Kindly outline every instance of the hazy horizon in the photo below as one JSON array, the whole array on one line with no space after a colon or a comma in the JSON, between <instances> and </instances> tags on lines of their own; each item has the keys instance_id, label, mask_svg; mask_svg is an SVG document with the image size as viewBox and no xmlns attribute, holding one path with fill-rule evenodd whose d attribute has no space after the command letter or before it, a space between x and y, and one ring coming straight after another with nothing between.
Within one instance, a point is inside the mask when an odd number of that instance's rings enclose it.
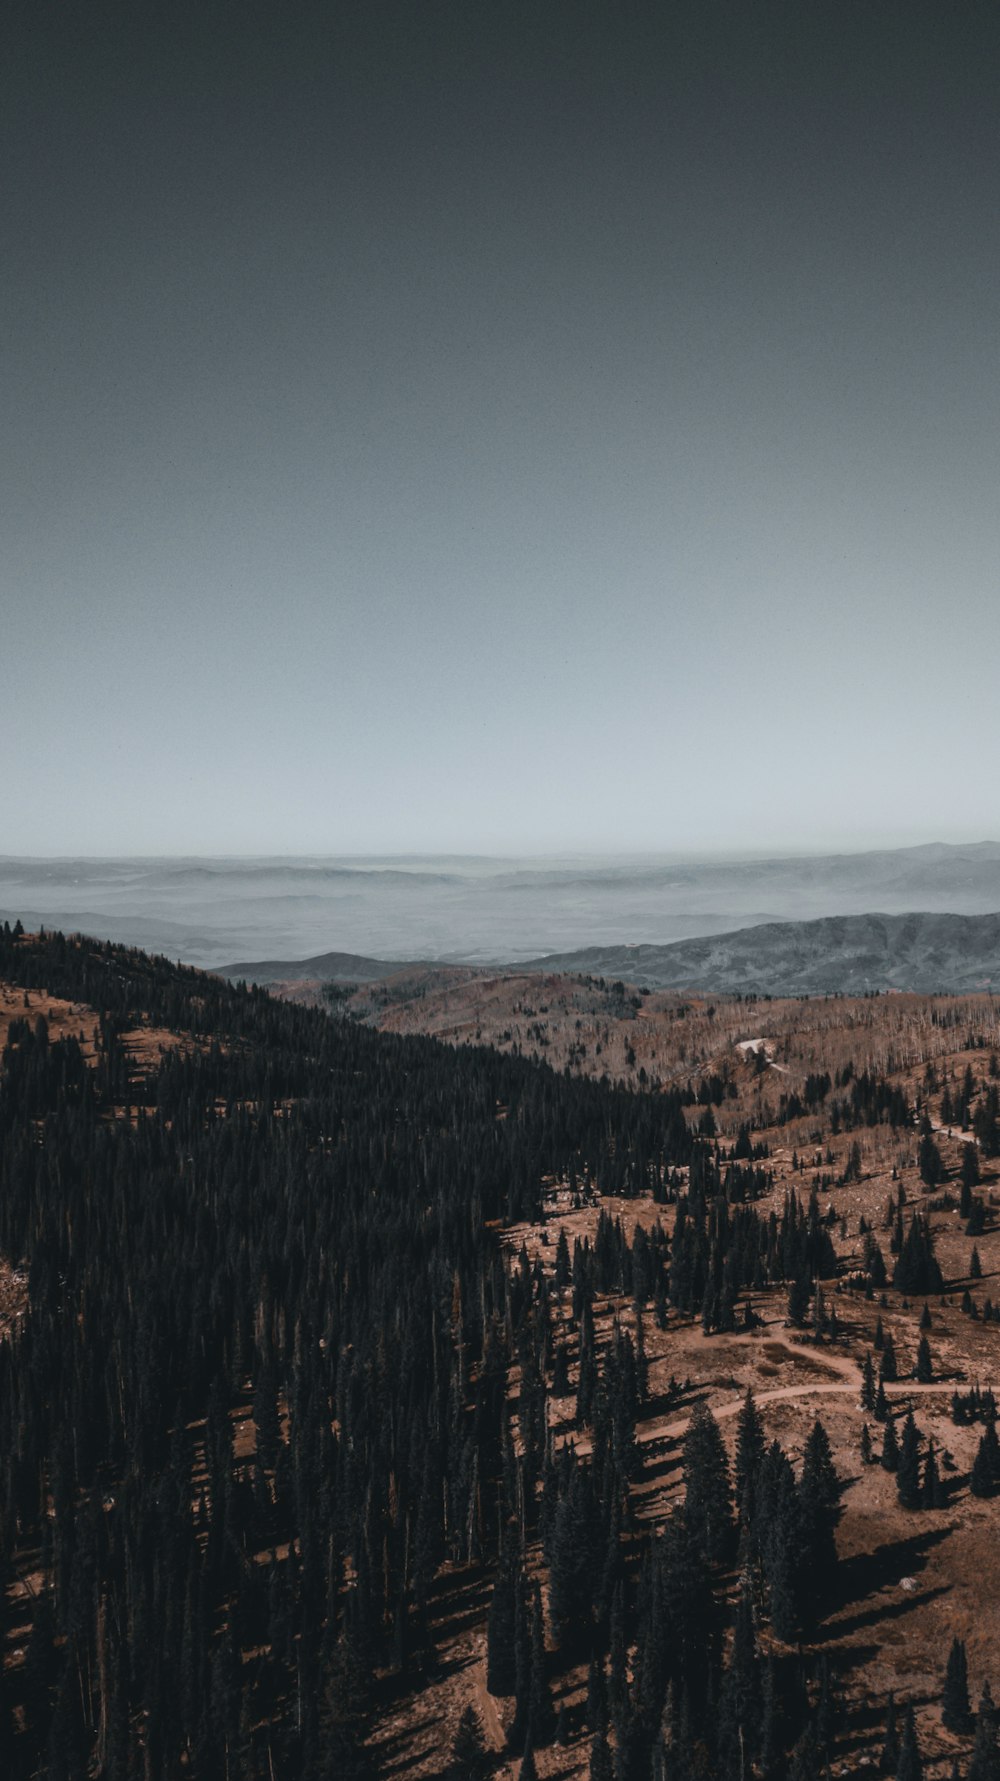
<instances>
[{"instance_id":1,"label":"hazy horizon","mask_svg":"<svg viewBox=\"0 0 1000 1781\"><path fill-rule=\"evenodd\" d=\"M16 859L0 855L0 917L118 940L214 969L236 963L344 952L389 959L427 958L463 962L510 962L592 946L659 944L723 933L760 923L844 914L927 912L984 914L1000 912L1000 843L986 841L958 846L943 844L853 853L687 858L658 854L493 857L447 856L220 856Z\"/></svg>"},{"instance_id":2,"label":"hazy horizon","mask_svg":"<svg viewBox=\"0 0 1000 1781\"><path fill-rule=\"evenodd\" d=\"M638 847L567 846L560 848L489 850L460 849L371 849L354 851L302 849L220 850L76 851L48 850L36 851L0 850L0 863L50 863L123 864L145 862L246 864L324 862L345 865L417 866L436 861L490 866L578 864L582 862L625 865L647 861L687 864L757 862L798 859L827 859L888 852L915 852L939 847L975 850L998 846L992 837L939 831L903 837L890 833L879 838L859 836L821 838L811 842L783 843L780 839L768 846Z\"/></svg>"}]
</instances>

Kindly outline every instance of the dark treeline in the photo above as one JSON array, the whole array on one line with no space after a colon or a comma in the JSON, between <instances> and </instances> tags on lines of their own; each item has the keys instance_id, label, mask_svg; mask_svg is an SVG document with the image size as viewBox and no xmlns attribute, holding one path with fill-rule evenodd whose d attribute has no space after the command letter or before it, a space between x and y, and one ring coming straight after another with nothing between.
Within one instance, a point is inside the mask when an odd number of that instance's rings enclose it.
<instances>
[{"instance_id":1,"label":"dark treeline","mask_svg":"<svg viewBox=\"0 0 1000 1781\"><path fill-rule=\"evenodd\" d=\"M433 1617L442 1566L472 1566L490 1579L492 1684L516 1698L515 1740L550 1738L552 1651L592 1664L588 1721L597 1745L614 1723L621 1776L640 1778L698 1748L726 1775L746 1749L774 1775L806 1709L757 1650L755 1627L765 1615L785 1640L809 1620L795 1576L825 1577L833 1562L834 1484L820 1434L799 1482L778 1448L746 1461L732 1512L725 1454L708 1418L697 1417L686 1457L687 1511L653 1544L634 1524L629 1488L640 1467L635 1428L648 1388L642 1320L673 1305L727 1328L741 1286L827 1273L831 1251L813 1206L764 1223L749 1205L765 1178L691 1135L680 1095L636 1093L494 1052L391 1037L119 948L50 935L31 943L0 929L0 979L98 1010L97 1063L70 1037L55 1042L30 1007L12 1026L0 1066L0 1253L27 1266L29 1312L14 1339L0 1344L0 1571L32 1585L7 1603L5 1633L27 1647L24 1664L0 1673L0 1772L16 1778L344 1777L378 1773L368 1736L392 1692L416 1687L433 1662ZM557 1245L554 1270L504 1257L497 1228L540 1215L544 1181L661 1203L679 1192L679 1168L691 1168L673 1255L658 1223L626 1240L620 1221L601 1219L595 1244ZM139 1075L122 1037L142 1021L189 1037ZM727 1666L721 1579L740 1539L744 1579ZM575 1425L589 1444L553 1446L548 1401L576 1391ZM629 1315L597 1337L598 1294L630 1297Z\"/></svg>"}]
</instances>

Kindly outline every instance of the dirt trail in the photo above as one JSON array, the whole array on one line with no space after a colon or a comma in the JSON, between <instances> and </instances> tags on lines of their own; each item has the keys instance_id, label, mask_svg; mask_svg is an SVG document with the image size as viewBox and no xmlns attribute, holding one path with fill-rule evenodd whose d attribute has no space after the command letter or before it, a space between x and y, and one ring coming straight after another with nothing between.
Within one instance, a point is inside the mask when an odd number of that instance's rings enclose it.
<instances>
[{"instance_id":1,"label":"dirt trail","mask_svg":"<svg viewBox=\"0 0 1000 1781\"><path fill-rule=\"evenodd\" d=\"M931 1118L930 1123L933 1132L943 1133L950 1139L958 1139L964 1144L970 1144L975 1148L980 1148L980 1142L972 1130L967 1131L956 1126L954 1122L947 1124Z\"/></svg>"},{"instance_id":2,"label":"dirt trail","mask_svg":"<svg viewBox=\"0 0 1000 1781\"><path fill-rule=\"evenodd\" d=\"M859 1373L850 1383L812 1383L774 1389L764 1392L753 1392L754 1401L758 1408L772 1403L796 1400L813 1396L838 1395L858 1395L862 1378ZM890 1400L914 1395L951 1394L956 1390L956 1380L922 1383L914 1381L900 1381L884 1386ZM637 1431L636 1440L640 1444L682 1435L687 1431L693 1412L689 1412L670 1422L654 1423ZM745 1400L745 1392L732 1401L712 1410L716 1421L725 1420L738 1414ZM981 1391L991 1389L1000 1396L1000 1385L991 1387L980 1387Z\"/></svg>"}]
</instances>

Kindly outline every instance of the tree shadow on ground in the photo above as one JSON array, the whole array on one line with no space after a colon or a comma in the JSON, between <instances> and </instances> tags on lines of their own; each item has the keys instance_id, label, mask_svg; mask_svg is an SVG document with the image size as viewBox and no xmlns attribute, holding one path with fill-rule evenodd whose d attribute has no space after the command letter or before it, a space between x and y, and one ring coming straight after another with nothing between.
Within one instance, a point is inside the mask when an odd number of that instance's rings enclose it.
<instances>
[{"instance_id":1,"label":"tree shadow on ground","mask_svg":"<svg viewBox=\"0 0 1000 1781\"><path fill-rule=\"evenodd\" d=\"M440 1713L425 1713L404 1728L376 1741L371 1748L377 1756L379 1771L384 1776L403 1776L417 1765L425 1762L429 1753L423 1746L423 1738L432 1728L441 1724L443 1717Z\"/></svg>"},{"instance_id":2,"label":"tree shadow on ground","mask_svg":"<svg viewBox=\"0 0 1000 1781\"><path fill-rule=\"evenodd\" d=\"M836 1586L830 1611L834 1613L862 1600L902 1579L920 1572L925 1566L930 1552L956 1530L957 1523L950 1521L943 1525L921 1530L906 1538L885 1542L870 1553L860 1553L841 1560L837 1570Z\"/></svg>"},{"instance_id":3,"label":"tree shadow on ground","mask_svg":"<svg viewBox=\"0 0 1000 1781\"><path fill-rule=\"evenodd\" d=\"M836 1740L836 1756L841 1757L852 1755L864 1749L878 1752L884 1740L887 1708L886 1701L874 1703L867 1700L844 1709L843 1723ZM902 1706L912 1704L915 1710L939 1705L939 1698L934 1694L926 1692L906 1694L905 1703L897 1697L897 1731L901 1723Z\"/></svg>"}]
</instances>

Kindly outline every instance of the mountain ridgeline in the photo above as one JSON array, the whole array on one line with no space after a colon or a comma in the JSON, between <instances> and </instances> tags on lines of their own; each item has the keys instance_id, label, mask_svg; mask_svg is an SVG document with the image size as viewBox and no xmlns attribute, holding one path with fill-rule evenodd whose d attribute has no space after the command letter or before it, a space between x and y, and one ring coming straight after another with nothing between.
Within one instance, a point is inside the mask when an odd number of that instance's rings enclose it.
<instances>
[{"instance_id":1,"label":"mountain ridgeline","mask_svg":"<svg viewBox=\"0 0 1000 1781\"><path fill-rule=\"evenodd\" d=\"M914 913L902 915L870 914L828 917L812 921L767 923L731 933L675 942L664 946L604 947L547 956L525 968L593 973L655 988L725 993L788 995L841 993L861 994L874 989L898 989L928 993L984 990L1000 980L1000 913L968 916L940 913Z\"/></svg>"},{"instance_id":2,"label":"mountain ridgeline","mask_svg":"<svg viewBox=\"0 0 1000 1781\"><path fill-rule=\"evenodd\" d=\"M587 974L657 989L726 994L810 995L896 989L925 993L981 991L1000 981L1000 914L964 915L924 912L901 915L869 914L824 917L813 921L765 923L727 933L655 945L606 945L554 953L518 964L516 970ZM235 964L227 967L226 976L266 984L304 981L357 984L415 972L450 969L327 952L309 959Z\"/></svg>"},{"instance_id":3,"label":"mountain ridgeline","mask_svg":"<svg viewBox=\"0 0 1000 1781\"><path fill-rule=\"evenodd\" d=\"M768 923L920 910L973 916L1000 910L1000 843L986 842L787 858L693 859L667 855L515 859L416 857L403 860L307 858L217 859L20 860L0 857L0 919L99 936L218 971L230 960L306 959L331 949L373 960L431 960L490 966L627 940L666 944Z\"/></svg>"}]
</instances>

